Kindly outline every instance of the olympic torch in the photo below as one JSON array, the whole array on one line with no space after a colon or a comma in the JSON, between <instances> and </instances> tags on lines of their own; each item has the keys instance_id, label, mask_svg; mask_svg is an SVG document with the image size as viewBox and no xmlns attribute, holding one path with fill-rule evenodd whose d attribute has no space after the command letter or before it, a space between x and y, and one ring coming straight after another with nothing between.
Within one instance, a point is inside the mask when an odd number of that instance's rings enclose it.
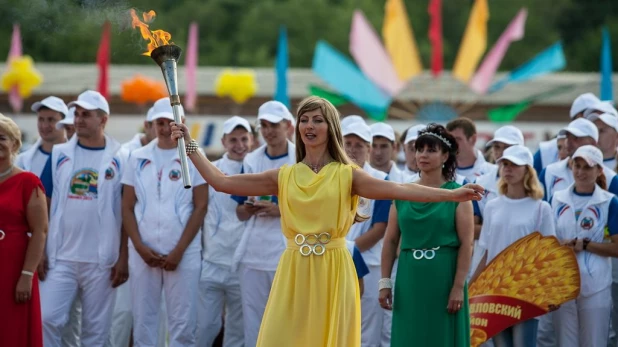
<instances>
[{"instance_id":1,"label":"olympic torch","mask_svg":"<svg viewBox=\"0 0 618 347\"><path fill-rule=\"evenodd\" d=\"M182 124L181 113L181 104L178 90L177 75L177 62L180 57L182 50L176 45L170 44L158 47L151 52L151 57L161 68L170 98L175 123ZM182 178L185 189L191 188L191 181L189 175L188 159L185 150L185 142L184 138L178 138L178 150L180 159Z\"/></svg>"},{"instance_id":2,"label":"olympic torch","mask_svg":"<svg viewBox=\"0 0 618 347\"><path fill-rule=\"evenodd\" d=\"M178 90L177 75L177 63L182 52L181 48L170 42L171 38L171 34L162 30L158 30L150 31L148 23L152 22L156 15L155 11L144 12L142 15L143 21L137 16L135 9L131 9L129 12L131 19L131 24L133 28L137 28L144 39L149 41L147 51L142 55L150 56L157 64L161 69L164 77L173 111L174 121L178 124L182 123L181 114L181 104ZM188 160L185 149L185 141L183 137L178 140L178 150L180 159L182 180L185 189L191 188L191 182L189 172Z\"/></svg>"}]
</instances>

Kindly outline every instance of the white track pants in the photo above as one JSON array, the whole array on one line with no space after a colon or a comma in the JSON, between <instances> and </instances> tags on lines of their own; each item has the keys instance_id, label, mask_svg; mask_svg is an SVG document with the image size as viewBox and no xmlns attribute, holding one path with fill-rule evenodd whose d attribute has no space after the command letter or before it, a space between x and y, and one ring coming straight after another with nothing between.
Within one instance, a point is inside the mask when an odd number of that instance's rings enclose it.
<instances>
[{"instance_id":1,"label":"white track pants","mask_svg":"<svg viewBox=\"0 0 618 347\"><path fill-rule=\"evenodd\" d=\"M555 312L551 312L540 317L539 318L539 323L537 333L537 347L558 347L556 336L556 332L554 328L554 317Z\"/></svg>"},{"instance_id":2,"label":"white track pants","mask_svg":"<svg viewBox=\"0 0 618 347\"><path fill-rule=\"evenodd\" d=\"M368 266L370 272L363 278L365 289L361 301L361 347L379 347L381 344L384 315L384 310L380 307L378 297L379 297L378 284L381 277L381 269L379 265L376 266Z\"/></svg>"},{"instance_id":3,"label":"white track pants","mask_svg":"<svg viewBox=\"0 0 618 347\"><path fill-rule=\"evenodd\" d=\"M564 304L554 313L553 320L557 338L558 346L601 347L607 347L609 336L609 328L611 308L611 287L584 298L580 297Z\"/></svg>"},{"instance_id":4,"label":"white track pants","mask_svg":"<svg viewBox=\"0 0 618 347\"><path fill-rule=\"evenodd\" d=\"M175 271L166 271L160 268L150 268L134 250L130 250L129 264L131 277L131 299L133 307L133 334L135 347L146 346L155 347L160 338L159 329L161 300L163 292L167 309L167 318L170 334L170 346L176 347L181 346L196 346L196 320L197 312L196 303L198 299L198 285L201 266L200 262L201 256L199 252L185 254Z\"/></svg>"},{"instance_id":5,"label":"white track pants","mask_svg":"<svg viewBox=\"0 0 618 347\"><path fill-rule=\"evenodd\" d=\"M81 300L78 293L71 307L69 315L69 321L62 330L61 335L62 347L80 347L81 323Z\"/></svg>"},{"instance_id":6,"label":"white track pants","mask_svg":"<svg viewBox=\"0 0 618 347\"><path fill-rule=\"evenodd\" d=\"M275 275L275 271L264 271L247 268L241 265L239 271L240 284L242 300L242 308L244 325L245 347L255 347L257 342L262 319L266 306L273 281Z\"/></svg>"},{"instance_id":7,"label":"white track pants","mask_svg":"<svg viewBox=\"0 0 618 347\"><path fill-rule=\"evenodd\" d=\"M198 346L211 346L221 330L224 311L225 312L224 347L244 347L244 329L242 307L242 300L239 279L237 273L233 272L227 267L220 266L203 260L200 281L200 296L198 312Z\"/></svg>"},{"instance_id":8,"label":"white track pants","mask_svg":"<svg viewBox=\"0 0 618 347\"><path fill-rule=\"evenodd\" d=\"M111 286L111 268L103 269L97 264L62 261L57 261L56 266L48 271L46 280L41 283L41 306L43 325L44 346L49 347L60 347L63 329L69 320L69 313L79 290L82 306L81 345L91 347L101 347L105 345L109 334L115 297L115 291Z\"/></svg>"}]
</instances>

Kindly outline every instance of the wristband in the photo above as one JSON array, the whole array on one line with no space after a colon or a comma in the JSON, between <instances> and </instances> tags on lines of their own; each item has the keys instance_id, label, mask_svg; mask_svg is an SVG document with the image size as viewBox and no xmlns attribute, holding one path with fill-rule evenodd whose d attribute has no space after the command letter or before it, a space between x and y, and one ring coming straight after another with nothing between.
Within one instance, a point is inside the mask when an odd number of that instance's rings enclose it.
<instances>
[{"instance_id":1,"label":"wristband","mask_svg":"<svg viewBox=\"0 0 618 347\"><path fill-rule=\"evenodd\" d=\"M391 279L389 278L383 278L379 280L378 284L378 288L379 290L386 289L392 289L393 287L393 283Z\"/></svg>"},{"instance_id":2,"label":"wristband","mask_svg":"<svg viewBox=\"0 0 618 347\"><path fill-rule=\"evenodd\" d=\"M32 277L34 276L34 273L29 271L23 270L22 270L21 274L26 275Z\"/></svg>"}]
</instances>

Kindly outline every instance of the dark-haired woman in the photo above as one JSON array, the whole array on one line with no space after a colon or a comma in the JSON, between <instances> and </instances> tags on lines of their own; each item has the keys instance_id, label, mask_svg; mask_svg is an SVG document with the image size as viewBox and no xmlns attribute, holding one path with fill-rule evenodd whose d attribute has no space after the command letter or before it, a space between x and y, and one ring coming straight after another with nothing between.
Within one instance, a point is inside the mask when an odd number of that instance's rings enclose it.
<instances>
[{"instance_id":1,"label":"dark-haired woman","mask_svg":"<svg viewBox=\"0 0 618 347\"><path fill-rule=\"evenodd\" d=\"M382 278L380 282L380 303L384 309L393 309L393 320L391 340L391 346L409 346L412 341L417 346L447 347L470 346L470 329L466 277L471 261L474 228L472 204L468 202L458 203L452 202L425 203L396 200L391 209L382 254ZM461 186L454 181L456 164L457 142L441 125L429 125L420 135L415 143L417 164L420 170L420 178L415 184L436 188L455 189ZM396 281L396 297L392 306L392 284L390 275L401 236L401 244Z\"/></svg>"}]
</instances>

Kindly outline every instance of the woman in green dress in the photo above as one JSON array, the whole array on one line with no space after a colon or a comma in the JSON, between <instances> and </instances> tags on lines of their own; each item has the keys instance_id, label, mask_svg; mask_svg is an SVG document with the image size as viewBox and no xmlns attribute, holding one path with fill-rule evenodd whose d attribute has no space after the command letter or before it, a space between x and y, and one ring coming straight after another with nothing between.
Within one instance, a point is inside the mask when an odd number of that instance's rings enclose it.
<instances>
[{"instance_id":1,"label":"woman in green dress","mask_svg":"<svg viewBox=\"0 0 618 347\"><path fill-rule=\"evenodd\" d=\"M382 252L382 278L379 283L380 293L379 299L382 307L393 311L391 346L412 346L451 347L470 346L470 328L466 277L470 265L473 247L474 225L472 204L450 202L424 203L395 200L391 209ZM455 189L461 186L455 182L457 143L442 125L430 124L419 136L415 143L417 164L420 170L420 178L414 184L447 189ZM395 296L393 301L393 285L390 276L399 243L401 244L395 288Z\"/></svg>"}]
</instances>

